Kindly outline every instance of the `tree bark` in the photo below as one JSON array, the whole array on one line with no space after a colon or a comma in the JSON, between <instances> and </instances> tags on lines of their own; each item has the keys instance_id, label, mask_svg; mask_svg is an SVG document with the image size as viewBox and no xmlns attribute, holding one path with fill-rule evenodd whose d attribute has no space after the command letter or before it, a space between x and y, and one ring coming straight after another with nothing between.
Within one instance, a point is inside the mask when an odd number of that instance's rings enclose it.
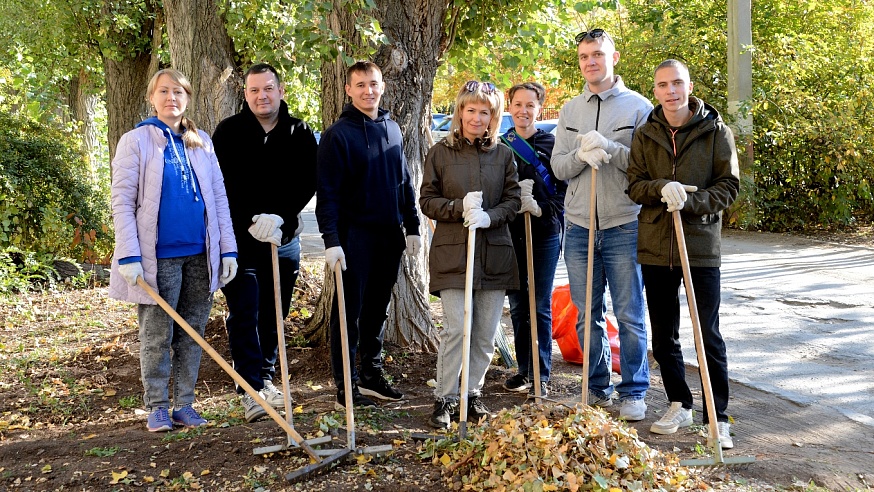
<instances>
[{"instance_id":1,"label":"tree bark","mask_svg":"<svg viewBox=\"0 0 874 492\"><path fill-rule=\"evenodd\" d=\"M386 89L380 105L389 110L404 134L405 152L414 187L417 191L421 183L424 158L429 148L425 135L428 125L433 82L440 56L447 45L443 22L446 16L447 2L432 0L378 0L374 13L390 42L379 49L373 61L382 68ZM416 258L404 257L392 298L386 323L386 340L398 343L405 347L424 350L437 350L437 333L430 313L426 262L431 231L424 216L420 216L422 223L419 232L425 246ZM346 65L340 59L322 65L322 110L323 123L326 128L338 116L345 97L344 90ZM354 25L350 15L337 7L336 2L332 19L337 30L349 33ZM321 302L329 303L334 293L323 288Z\"/></svg>"},{"instance_id":2,"label":"tree bark","mask_svg":"<svg viewBox=\"0 0 874 492\"><path fill-rule=\"evenodd\" d=\"M233 44L228 34L223 20L219 15L215 0L163 0L172 65L190 79L194 93L186 113L198 127L211 135L219 121L238 112L243 101L242 78L236 69Z\"/></svg>"},{"instance_id":3,"label":"tree bark","mask_svg":"<svg viewBox=\"0 0 874 492\"><path fill-rule=\"evenodd\" d=\"M81 126L79 130L82 137L83 149L87 157L89 179L93 181L96 177L94 163L100 152L100 137L95 120L95 109L100 97L90 90L91 84L84 69L80 69L78 75L71 78L69 86L68 103L73 121L80 122Z\"/></svg>"}]
</instances>

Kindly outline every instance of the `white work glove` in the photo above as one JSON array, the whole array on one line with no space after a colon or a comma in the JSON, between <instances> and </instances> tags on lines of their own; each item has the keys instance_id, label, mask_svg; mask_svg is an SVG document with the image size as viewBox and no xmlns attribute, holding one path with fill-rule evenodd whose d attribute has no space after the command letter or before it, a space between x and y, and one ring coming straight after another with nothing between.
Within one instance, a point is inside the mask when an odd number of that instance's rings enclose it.
<instances>
[{"instance_id":1,"label":"white work glove","mask_svg":"<svg viewBox=\"0 0 874 492\"><path fill-rule=\"evenodd\" d=\"M598 171L600 164L605 164L609 162L610 156L604 149L598 148L586 151L584 151L582 145L577 151L576 156L579 161L587 164L594 169Z\"/></svg>"},{"instance_id":2,"label":"white work glove","mask_svg":"<svg viewBox=\"0 0 874 492\"><path fill-rule=\"evenodd\" d=\"M406 235L406 254L409 256L416 256L421 249L422 245L421 239L419 235Z\"/></svg>"},{"instance_id":3,"label":"white work glove","mask_svg":"<svg viewBox=\"0 0 874 492\"><path fill-rule=\"evenodd\" d=\"M534 198L530 195L522 195L521 200L521 207L519 213L529 213L536 217L540 217L542 213L541 209Z\"/></svg>"},{"instance_id":4,"label":"white work glove","mask_svg":"<svg viewBox=\"0 0 874 492\"><path fill-rule=\"evenodd\" d=\"M533 192L534 180L532 179L526 179L518 182L521 188L521 193L523 197L526 195L533 196Z\"/></svg>"},{"instance_id":5,"label":"white work glove","mask_svg":"<svg viewBox=\"0 0 874 492\"><path fill-rule=\"evenodd\" d=\"M487 228L490 226L491 222L489 215L484 211L480 209L474 209L466 214L465 219L464 226L472 229L483 228Z\"/></svg>"},{"instance_id":6,"label":"white work glove","mask_svg":"<svg viewBox=\"0 0 874 492\"><path fill-rule=\"evenodd\" d=\"M219 279L221 283L226 285L234 279L237 273L238 268L238 264L236 258L232 257L224 257L221 259L222 269L222 273Z\"/></svg>"},{"instance_id":7,"label":"white work glove","mask_svg":"<svg viewBox=\"0 0 874 492\"><path fill-rule=\"evenodd\" d=\"M144 277L144 273L141 262L131 262L133 263L120 264L118 268L119 273L130 286L135 286L136 284L137 277Z\"/></svg>"},{"instance_id":8,"label":"white work glove","mask_svg":"<svg viewBox=\"0 0 874 492\"><path fill-rule=\"evenodd\" d=\"M339 261L341 266L341 269L345 271L347 267L346 264L345 254L341 246L336 246L325 249L325 258L327 266L333 271L336 263Z\"/></svg>"},{"instance_id":9,"label":"white work glove","mask_svg":"<svg viewBox=\"0 0 874 492\"><path fill-rule=\"evenodd\" d=\"M583 135L579 135L577 138L581 149L588 151L598 148L600 148L608 152L615 146L615 143L605 137L595 130L593 130Z\"/></svg>"},{"instance_id":10,"label":"white work glove","mask_svg":"<svg viewBox=\"0 0 874 492\"><path fill-rule=\"evenodd\" d=\"M273 230L271 234L265 237L256 236L257 224L253 223L248 229L250 234L256 239L263 242L268 242L274 244L278 247L282 245L281 243L282 237L282 230L278 227Z\"/></svg>"},{"instance_id":11,"label":"white work glove","mask_svg":"<svg viewBox=\"0 0 874 492\"><path fill-rule=\"evenodd\" d=\"M259 214L252 217L253 225L249 227L249 231L256 240L267 242L274 234L276 229L280 227L284 222L280 216L272 214Z\"/></svg>"},{"instance_id":12,"label":"white work glove","mask_svg":"<svg viewBox=\"0 0 874 492\"><path fill-rule=\"evenodd\" d=\"M463 211L466 215L470 210L475 209L481 209L483 200L482 197L482 191L468 192L463 199Z\"/></svg>"},{"instance_id":13,"label":"white work glove","mask_svg":"<svg viewBox=\"0 0 874 492\"><path fill-rule=\"evenodd\" d=\"M670 212L676 211L682 209L688 197L687 192L693 192L697 191L697 186L685 185L675 181L670 181L661 190L661 201L668 206L667 211Z\"/></svg>"}]
</instances>

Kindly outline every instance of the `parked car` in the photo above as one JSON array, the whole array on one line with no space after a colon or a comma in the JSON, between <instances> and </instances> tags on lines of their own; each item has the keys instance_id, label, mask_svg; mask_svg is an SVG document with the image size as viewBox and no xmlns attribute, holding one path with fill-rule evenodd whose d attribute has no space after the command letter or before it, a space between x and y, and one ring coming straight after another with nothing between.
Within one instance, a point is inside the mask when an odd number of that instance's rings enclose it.
<instances>
[{"instance_id":1,"label":"parked car","mask_svg":"<svg viewBox=\"0 0 874 492\"><path fill-rule=\"evenodd\" d=\"M535 122L535 127L544 131L545 132L555 134L557 133L558 119L550 119L548 120L543 120Z\"/></svg>"},{"instance_id":2,"label":"parked car","mask_svg":"<svg viewBox=\"0 0 874 492\"><path fill-rule=\"evenodd\" d=\"M452 115L448 115L437 127L432 130L432 135L434 142L438 142L444 138L448 134L452 119ZM512 116L507 112L503 112L501 121L498 132L500 136L513 127L513 123Z\"/></svg>"},{"instance_id":3,"label":"parked car","mask_svg":"<svg viewBox=\"0 0 874 492\"><path fill-rule=\"evenodd\" d=\"M432 120L431 129L432 131L436 129L446 118L447 120L447 115L442 113L433 113L432 116Z\"/></svg>"}]
</instances>

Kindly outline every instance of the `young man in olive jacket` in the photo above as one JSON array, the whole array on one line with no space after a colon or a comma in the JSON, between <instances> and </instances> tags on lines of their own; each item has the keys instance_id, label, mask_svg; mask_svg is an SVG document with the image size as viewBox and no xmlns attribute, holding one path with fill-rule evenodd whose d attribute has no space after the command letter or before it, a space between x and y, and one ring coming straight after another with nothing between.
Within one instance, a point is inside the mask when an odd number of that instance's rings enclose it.
<instances>
[{"instance_id":1,"label":"young man in olive jacket","mask_svg":"<svg viewBox=\"0 0 874 492\"><path fill-rule=\"evenodd\" d=\"M245 74L245 102L241 112L220 122L213 136L215 151L224 175L232 221L239 248L239 271L236 281L223 288L229 311L226 323L231 354L236 371L274 407L284 409L284 397L273 383L278 346L271 247L270 242L278 247L282 317L287 316L299 269L300 255L299 233L303 229L299 214L315 193L317 144L313 132L306 123L289 115L288 107L283 100L284 90L278 71L268 64L255 64ZM252 422L267 414L248 394L242 400L247 421Z\"/></svg>"},{"instance_id":2,"label":"young man in olive jacket","mask_svg":"<svg viewBox=\"0 0 874 492\"><path fill-rule=\"evenodd\" d=\"M722 212L734 202L739 192L738 162L733 134L714 108L690 95L693 87L687 67L677 60L666 60L656 67L654 92L659 104L634 136L628 173L630 199L642 205L639 217L638 260L641 264L652 331L652 346L654 357L659 365L670 408L650 429L655 434L669 434L692 423L692 394L685 380L685 369L679 339L680 310L679 289L683 276L672 212L681 210L686 245L718 423L719 439L722 449L732 448L727 409L729 394L726 349L719 330L721 243Z\"/></svg>"}]
</instances>

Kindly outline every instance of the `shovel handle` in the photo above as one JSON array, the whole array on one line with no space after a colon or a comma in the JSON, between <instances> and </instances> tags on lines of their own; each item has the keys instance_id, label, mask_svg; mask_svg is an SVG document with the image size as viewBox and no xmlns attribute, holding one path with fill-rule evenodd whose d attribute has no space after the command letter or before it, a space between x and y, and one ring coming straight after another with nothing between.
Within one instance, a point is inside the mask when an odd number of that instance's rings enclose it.
<instances>
[{"instance_id":1,"label":"shovel handle","mask_svg":"<svg viewBox=\"0 0 874 492\"><path fill-rule=\"evenodd\" d=\"M472 310L474 263L476 232L476 228L468 228L468 238L465 279L463 337L462 342L462 355L461 386L459 422L459 437L465 440L467 433L468 400L469 396L468 390L469 378L469 365L472 322Z\"/></svg>"},{"instance_id":2,"label":"shovel handle","mask_svg":"<svg viewBox=\"0 0 874 492\"><path fill-rule=\"evenodd\" d=\"M275 244L271 243L271 249L273 276L273 282L275 313L279 358L286 418L289 426L293 426L293 410L290 393L289 375L284 330L284 318L282 314L281 293L281 283L279 267L278 248ZM289 440L293 437L289 435Z\"/></svg>"},{"instance_id":3,"label":"shovel handle","mask_svg":"<svg viewBox=\"0 0 874 492\"><path fill-rule=\"evenodd\" d=\"M295 439L311 458L320 463L322 459L311 446L305 442L302 436L272 408L260 394L221 357L198 332L191 327L187 321L183 318L157 293L148 285L142 277L137 277L137 284L177 323L181 326L186 333L242 388L250 396L290 435Z\"/></svg>"}]
</instances>

